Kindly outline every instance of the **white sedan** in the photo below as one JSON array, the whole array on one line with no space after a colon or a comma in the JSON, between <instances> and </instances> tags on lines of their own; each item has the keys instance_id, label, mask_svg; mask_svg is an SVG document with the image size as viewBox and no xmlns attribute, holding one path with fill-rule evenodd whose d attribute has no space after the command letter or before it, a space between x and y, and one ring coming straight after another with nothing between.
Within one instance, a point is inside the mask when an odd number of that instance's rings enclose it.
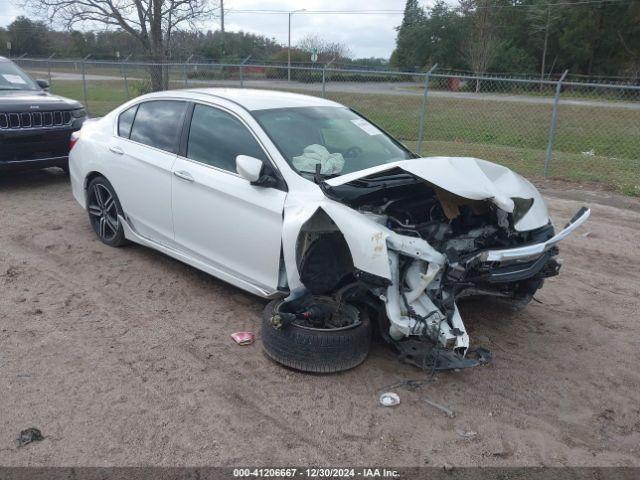
<instances>
[{"instance_id":1,"label":"white sedan","mask_svg":"<svg viewBox=\"0 0 640 480\"><path fill-rule=\"evenodd\" d=\"M272 91L237 89L199 89L154 93L131 100L100 119L88 121L72 140L70 172L73 193L102 243L117 247L129 241L151 247L261 297L272 298L263 315L262 339L266 352L278 362L300 370L328 372L352 368L366 358L372 327L377 324L384 338L396 347L403 360L432 368L459 368L479 363L469 352L469 339L455 300L468 295L490 295L524 305L548 277L558 273L557 244L588 218L589 210L583 207L562 231L555 233L543 198L531 183L504 167L474 158L442 157L419 158L367 119L341 104L315 97Z\"/></svg>"}]
</instances>

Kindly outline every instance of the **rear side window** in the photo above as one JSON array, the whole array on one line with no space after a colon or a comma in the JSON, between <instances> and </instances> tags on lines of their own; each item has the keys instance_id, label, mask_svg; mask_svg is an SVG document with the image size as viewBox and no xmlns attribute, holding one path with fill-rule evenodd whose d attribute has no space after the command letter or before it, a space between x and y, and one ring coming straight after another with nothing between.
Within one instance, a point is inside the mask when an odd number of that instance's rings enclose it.
<instances>
[{"instance_id":1,"label":"rear side window","mask_svg":"<svg viewBox=\"0 0 640 480\"><path fill-rule=\"evenodd\" d=\"M160 100L146 102L139 105L131 130L130 139L140 143L173 153L177 152L178 141L182 127L183 115L186 108L186 103L178 101L169 101Z\"/></svg>"},{"instance_id":2,"label":"rear side window","mask_svg":"<svg viewBox=\"0 0 640 480\"><path fill-rule=\"evenodd\" d=\"M187 152L187 157L196 161L236 173L236 156L241 155L248 155L266 161L266 155L256 140L247 128L235 117L221 110L215 108L197 104L194 109L189 134Z\"/></svg>"},{"instance_id":3,"label":"rear side window","mask_svg":"<svg viewBox=\"0 0 640 480\"><path fill-rule=\"evenodd\" d=\"M134 120L138 105L136 105L126 110L120 114L118 122L118 134L120 137L129 138L131 132L131 128Z\"/></svg>"}]
</instances>

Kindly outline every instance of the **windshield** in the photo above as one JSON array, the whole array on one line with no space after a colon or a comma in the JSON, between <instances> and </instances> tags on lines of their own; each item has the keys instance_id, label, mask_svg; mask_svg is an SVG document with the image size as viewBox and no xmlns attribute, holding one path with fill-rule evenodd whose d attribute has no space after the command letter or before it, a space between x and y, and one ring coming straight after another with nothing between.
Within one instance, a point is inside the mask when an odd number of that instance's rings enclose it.
<instances>
[{"instance_id":1,"label":"windshield","mask_svg":"<svg viewBox=\"0 0 640 480\"><path fill-rule=\"evenodd\" d=\"M413 154L365 119L347 108L326 106L327 107L302 107L260 110L251 112L290 164L302 175L315 174L316 164L320 164L322 177L331 177L353 172L391 162L413 158Z\"/></svg>"},{"instance_id":2,"label":"windshield","mask_svg":"<svg viewBox=\"0 0 640 480\"><path fill-rule=\"evenodd\" d=\"M10 62L0 61L0 90L41 90L38 86L27 74L14 64Z\"/></svg>"}]
</instances>

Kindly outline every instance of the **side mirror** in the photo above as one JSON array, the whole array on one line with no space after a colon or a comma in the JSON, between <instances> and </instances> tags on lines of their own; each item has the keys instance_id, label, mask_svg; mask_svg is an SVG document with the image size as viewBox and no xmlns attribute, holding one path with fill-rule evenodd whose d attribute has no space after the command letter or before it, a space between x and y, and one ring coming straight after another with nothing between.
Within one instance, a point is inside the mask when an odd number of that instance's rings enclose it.
<instances>
[{"instance_id":1,"label":"side mirror","mask_svg":"<svg viewBox=\"0 0 640 480\"><path fill-rule=\"evenodd\" d=\"M44 90L49 90L50 86L49 82L47 80L41 79L36 79L36 82L38 86Z\"/></svg>"},{"instance_id":2,"label":"side mirror","mask_svg":"<svg viewBox=\"0 0 640 480\"><path fill-rule=\"evenodd\" d=\"M245 155L238 155L236 158L236 169L238 174L243 178L252 183L256 182L260 179L262 171L264 165L262 161L256 158Z\"/></svg>"}]
</instances>

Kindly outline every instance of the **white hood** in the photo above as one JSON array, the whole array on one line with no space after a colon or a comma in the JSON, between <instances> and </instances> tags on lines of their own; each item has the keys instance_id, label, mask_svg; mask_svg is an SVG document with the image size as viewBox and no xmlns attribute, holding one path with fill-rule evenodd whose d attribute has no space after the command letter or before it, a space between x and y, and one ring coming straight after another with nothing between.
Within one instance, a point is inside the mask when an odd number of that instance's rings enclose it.
<instances>
[{"instance_id":1,"label":"white hood","mask_svg":"<svg viewBox=\"0 0 640 480\"><path fill-rule=\"evenodd\" d=\"M536 188L524 178L507 168L484 160L467 157L427 157L423 158L398 161L343 175L326 181L329 186L337 186L378 173L398 168L456 195L473 200L489 200L501 209L510 213L514 210L514 198L533 199L534 203L529 211L515 226L517 230L524 231L542 227L550 221L546 205Z\"/></svg>"}]
</instances>

